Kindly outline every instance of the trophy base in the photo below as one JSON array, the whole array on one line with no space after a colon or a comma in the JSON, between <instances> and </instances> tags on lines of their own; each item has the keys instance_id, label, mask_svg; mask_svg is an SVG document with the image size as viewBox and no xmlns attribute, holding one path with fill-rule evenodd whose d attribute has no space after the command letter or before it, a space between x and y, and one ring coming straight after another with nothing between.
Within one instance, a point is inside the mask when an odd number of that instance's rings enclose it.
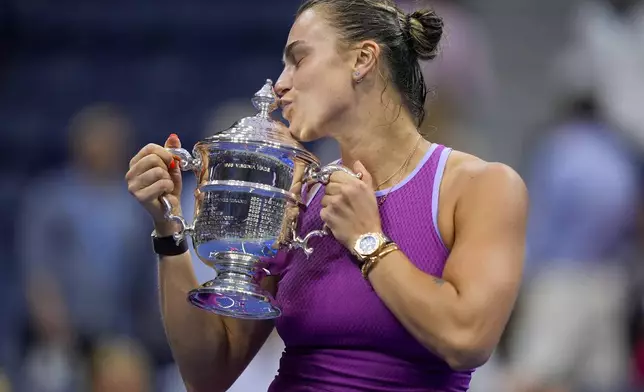
<instances>
[{"instance_id":1,"label":"trophy base","mask_svg":"<svg viewBox=\"0 0 644 392\"><path fill-rule=\"evenodd\" d=\"M281 315L281 311L278 307L274 305L274 300L271 294L257 285L252 283L243 284L221 281L215 279L206 283L202 287L193 290L189 292L188 297L189 302L197 307L214 313L220 315L242 319L257 320L264 320L277 318Z\"/></svg>"}]
</instances>

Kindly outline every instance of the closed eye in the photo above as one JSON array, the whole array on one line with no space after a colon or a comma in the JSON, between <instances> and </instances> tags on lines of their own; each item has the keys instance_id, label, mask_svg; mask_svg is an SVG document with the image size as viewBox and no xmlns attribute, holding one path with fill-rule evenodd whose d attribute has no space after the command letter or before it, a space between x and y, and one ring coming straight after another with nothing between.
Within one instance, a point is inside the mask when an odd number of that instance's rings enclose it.
<instances>
[{"instance_id":1,"label":"closed eye","mask_svg":"<svg viewBox=\"0 0 644 392\"><path fill-rule=\"evenodd\" d=\"M305 57L301 51L306 50L306 46L303 41L298 40L291 43L285 48L283 56L283 64L286 66L290 64L298 65L303 59Z\"/></svg>"}]
</instances>

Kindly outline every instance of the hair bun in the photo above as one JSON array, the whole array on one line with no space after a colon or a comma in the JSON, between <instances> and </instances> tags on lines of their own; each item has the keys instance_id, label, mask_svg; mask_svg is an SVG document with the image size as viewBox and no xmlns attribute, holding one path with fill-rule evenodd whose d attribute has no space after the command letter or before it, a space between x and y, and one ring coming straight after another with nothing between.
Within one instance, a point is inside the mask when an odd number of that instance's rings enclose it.
<instances>
[{"instance_id":1,"label":"hair bun","mask_svg":"<svg viewBox=\"0 0 644 392\"><path fill-rule=\"evenodd\" d=\"M413 12L407 15L407 26L412 48L416 53L419 59L426 60L434 59L438 55L439 47L439 43L443 33L443 19L430 9L421 9Z\"/></svg>"}]
</instances>

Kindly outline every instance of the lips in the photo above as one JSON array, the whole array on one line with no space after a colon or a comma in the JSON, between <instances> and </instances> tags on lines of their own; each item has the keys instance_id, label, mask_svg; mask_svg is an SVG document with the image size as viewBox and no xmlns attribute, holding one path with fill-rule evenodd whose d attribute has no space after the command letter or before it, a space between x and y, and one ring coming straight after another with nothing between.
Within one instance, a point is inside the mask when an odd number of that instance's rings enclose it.
<instances>
[{"instance_id":1,"label":"lips","mask_svg":"<svg viewBox=\"0 0 644 392\"><path fill-rule=\"evenodd\" d=\"M281 101L280 104L282 111L283 116L286 118L288 118L290 110L291 110L292 106L292 102L285 101Z\"/></svg>"}]
</instances>

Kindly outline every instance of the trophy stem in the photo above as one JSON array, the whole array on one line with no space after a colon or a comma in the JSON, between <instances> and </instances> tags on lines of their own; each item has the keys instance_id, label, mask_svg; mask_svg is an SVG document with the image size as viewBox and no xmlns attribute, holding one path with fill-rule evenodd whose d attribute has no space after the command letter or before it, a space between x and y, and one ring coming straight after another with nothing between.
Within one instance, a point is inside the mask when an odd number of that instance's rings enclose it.
<instances>
[{"instance_id":1,"label":"trophy stem","mask_svg":"<svg viewBox=\"0 0 644 392\"><path fill-rule=\"evenodd\" d=\"M260 287L255 280L255 273L258 269L260 260L258 256L234 252L220 252L215 257L213 267L217 272L217 277L206 283L200 288L191 291L188 297L190 302L197 307L211 311L217 314L239 318L260 320L261 319L272 319L278 317L281 313L280 309L274 304L274 299L271 294Z\"/></svg>"},{"instance_id":2,"label":"trophy stem","mask_svg":"<svg viewBox=\"0 0 644 392\"><path fill-rule=\"evenodd\" d=\"M253 276L251 276L247 274L241 274L239 273L226 271L226 272L219 273L217 276L217 281L226 281L243 282L252 283L253 281Z\"/></svg>"},{"instance_id":3,"label":"trophy stem","mask_svg":"<svg viewBox=\"0 0 644 392\"><path fill-rule=\"evenodd\" d=\"M257 266L260 261L259 257L248 254L233 252L221 252L216 254L213 266L217 273L218 277L221 276L223 278L227 276L232 276L229 274L235 274L235 276L247 276L252 280L254 276Z\"/></svg>"}]
</instances>

